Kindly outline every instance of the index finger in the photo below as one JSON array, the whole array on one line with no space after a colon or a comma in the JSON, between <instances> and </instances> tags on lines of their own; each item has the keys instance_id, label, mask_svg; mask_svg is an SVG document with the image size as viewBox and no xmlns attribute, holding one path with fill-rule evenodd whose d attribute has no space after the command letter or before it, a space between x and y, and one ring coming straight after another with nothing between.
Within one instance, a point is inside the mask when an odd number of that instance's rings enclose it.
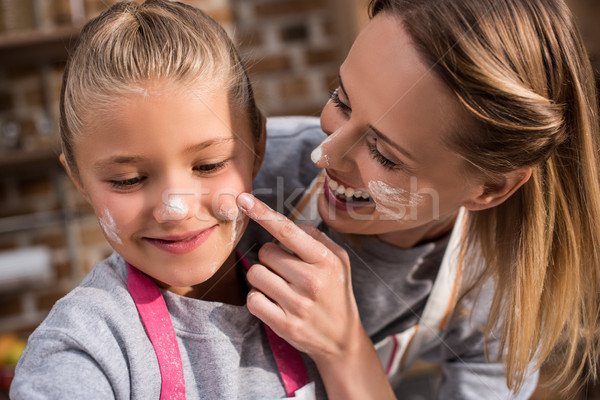
<instances>
[{"instance_id":1,"label":"index finger","mask_svg":"<svg viewBox=\"0 0 600 400\"><path fill-rule=\"evenodd\" d=\"M272 209L251 194L245 193L241 193L237 198L237 203L240 209L249 217L255 221L264 228L280 242L304 261L311 264L322 260L328 251L327 247L301 229L286 217Z\"/></svg>"}]
</instances>

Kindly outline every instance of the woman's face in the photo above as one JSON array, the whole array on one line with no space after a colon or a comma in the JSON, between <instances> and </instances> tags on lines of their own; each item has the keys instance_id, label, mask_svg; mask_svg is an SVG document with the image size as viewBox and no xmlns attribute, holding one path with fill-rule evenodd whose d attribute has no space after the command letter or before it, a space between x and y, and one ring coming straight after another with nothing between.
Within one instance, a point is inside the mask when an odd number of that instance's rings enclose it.
<instances>
[{"instance_id":1,"label":"woman's face","mask_svg":"<svg viewBox=\"0 0 600 400\"><path fill-rule=\"evenodd\" d=\"M321 117L322 128L329 136L312 154L313 161L327 171L327 181L319 201L319 212L329 226L340 232L380 235L382 239L400 246L409 246L423 239L436 236L448 229L459 207L482 193L482 186L475 183L466 173L465 162L449 146L451 135L466 125L466 112L443 82L421 60L409 37L398 19L381 13L373 19L358 37L339 71L339 86L323 110Z\"/></svg>"},{"instance_id":2,"label":"woman's face","mask_svg":"<svg viewBox=\"0 0 600 400\"><path fill-rule=\"evenodd\" d=\"M235 199L239 193L250 191L256 162L254 140L246 117L231 106L227 93L204 94L171 85L168 89L160 85L149 89L146 95L129 95L116 101L112 113L102 113L75 142L74 153L79 173L73 179L93 207L110 245L130 263L153 278L179 291L205 281L211 277L230 255L248 221L237 210Z\"/></svg>"}]
</instances>

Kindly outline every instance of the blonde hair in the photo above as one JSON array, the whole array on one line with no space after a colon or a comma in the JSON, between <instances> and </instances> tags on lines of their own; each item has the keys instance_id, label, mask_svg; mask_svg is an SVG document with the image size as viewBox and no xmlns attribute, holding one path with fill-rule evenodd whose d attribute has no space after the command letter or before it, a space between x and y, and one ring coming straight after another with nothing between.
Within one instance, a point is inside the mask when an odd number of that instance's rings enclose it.
<instances>
[{"instance_id":1,"label":"blonde hair","mask_svg":"<svg viewBox=\"0 0 600 400\"><path fill-rule=\"evenodd\" d=\"M470 126L455 134L452 145L473 169L491 176L525 167L533 168L532 178L503 204L487 210L469 213L467 233L463 245L468 254L480 254L485 263L485 273L478 276L474 286L490 275L495 279L496 288L487 326L488 333L499 324L502 331L499 356L505 357L508 386L516 390L520 387L533 360L538 366L551 355L560 359L561 366L552 379L566 390L578 382L574 377L595 375L598 356L599 277L600 265L600 204L598 103L591 66L570 12L562 0L371 0L371 16L382 12L396 16L409 33L422 57L453 91L472 118Z\"/></svg>"},{"instance_id":2,"label":"blonde hair","mask_svg":"<svg viewBox=\"0 0 600 400\"><path fill-rule=\"evenodd\" d=\"M73 149L73 140L81 133L89 117L95 113L111 110L117 97L135 93L144 93L146 85L153 80L164 81L197 90L209 91L228 90L232 102L247 114L256 141L260 138L262 118L255 102L251 85L245 69L232 42L222 27L199 9L177 2L162 0L148 0L141 4L130 1L119 2L85 25L67 63L63 78L60 105L60 130L63 153L72 171L77 172Z\"/></svg>"}]
</instances>

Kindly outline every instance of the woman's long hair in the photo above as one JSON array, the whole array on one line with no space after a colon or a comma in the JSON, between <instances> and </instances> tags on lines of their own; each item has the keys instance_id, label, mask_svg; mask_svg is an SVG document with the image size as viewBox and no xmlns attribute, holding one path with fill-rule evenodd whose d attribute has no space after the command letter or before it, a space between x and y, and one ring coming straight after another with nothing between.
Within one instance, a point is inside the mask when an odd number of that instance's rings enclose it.
<instances>
[{"instance_id":1,"label":"woman's long hair","mask_svg":"<svg viewBox=\"0 0 600 400\"><path fill-rule=\"evenodd\" d=\"M526 167L533 168L532 178L504 203L491 209L469 213L467 233L464 244L467 254L479 254L486 268L479 280L494 277L496 289L487 327L489 332L499 324L501 330L500 353L507 365L507 383L513 390L520 387L532 361L538 366L551 355L559 358L561 367L552 380L567 389L577 382L572 375L595 374L598 357L597 333L599 312L600 232L600 204L598 103L593 74L587 54L567 6L559 0L371 0L371 16L381 13L396 16L412 38L422 57L453 91L472 117L472 123L452 138L452 146L466 161L470 169L491 176Z\"/></svg>"}]
</instances>

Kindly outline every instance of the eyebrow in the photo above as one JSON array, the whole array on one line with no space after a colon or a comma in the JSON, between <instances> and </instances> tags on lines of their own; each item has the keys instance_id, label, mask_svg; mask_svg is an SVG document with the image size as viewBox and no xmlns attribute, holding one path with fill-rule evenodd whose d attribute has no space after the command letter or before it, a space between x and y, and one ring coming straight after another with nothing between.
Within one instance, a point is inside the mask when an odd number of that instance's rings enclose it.
<instances>
[{"instance_id":1,"label":"eyebrow","mask_svg":"<svg viewBox=\"0 0 600 400\"><path fill-rule=\"evenodd\" d=\"M387 136L377 129L371 124L368 124L369 129L373 131L377 137L413 161L417 162L415 158L412 154L395 142L393 141ZM339 85L345 97L348 101L350 106L350 99L345 89L342 81L341 74L338 73L338 77Z\"/></svg>"},{"instance_id":2,"label":"eyebrow","mask_svg":"<svg viewBox=\"0 0 600 400\"><path fill-rule=\"evenodd\" d=\"M224 138L217 138L208 140L188 147L184 151L185 154L194 153L203 150L209 147L219 145L226 144L237 141L238 139L234 137L228 137Z\"/></svg>"},{"instance_id":3,"label":"eyebrow","mask_svg":"<svg viewBox=\"0 0 600 400\"><path fill-rule=\"evenodd\" d=\"M112 164L133 164L147 161L147 157L136 155L119 155L111 157L99 161L94 164L94 169L100 170ZM234 142L238 139L232 137L220 138L212 139L196 144L189 146L184 149L184 154L192 154L213 146Z\"/></svg>"}]
</instances>

